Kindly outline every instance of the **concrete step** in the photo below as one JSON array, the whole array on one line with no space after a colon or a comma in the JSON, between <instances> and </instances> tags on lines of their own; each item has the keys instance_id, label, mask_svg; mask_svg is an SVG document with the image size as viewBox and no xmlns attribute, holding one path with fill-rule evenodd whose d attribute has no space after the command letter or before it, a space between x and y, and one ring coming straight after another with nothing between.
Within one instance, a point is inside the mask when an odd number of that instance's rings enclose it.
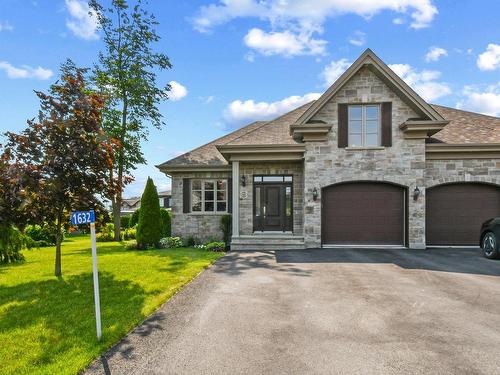
<instances>
[{"instance_id":1,"label":"concrete step","mask_svg":"<svg viewBox=\"0 0 500 375\"><path fill-rule=\"evenodd\" d=\"M250 235L240 236L232 239L231 246L231 250L240 251L259 250L257 251L274 250L296 250L305 248L304 241L304 237L284 234L275 234L263 235L257 234L259 235Z\"/></svg>"}]
</instances>

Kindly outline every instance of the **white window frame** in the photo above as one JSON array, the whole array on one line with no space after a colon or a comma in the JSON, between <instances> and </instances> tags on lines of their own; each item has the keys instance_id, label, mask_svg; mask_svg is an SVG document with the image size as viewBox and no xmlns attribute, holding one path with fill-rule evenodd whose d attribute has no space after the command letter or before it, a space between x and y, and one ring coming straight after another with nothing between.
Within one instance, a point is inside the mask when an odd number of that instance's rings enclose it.
<instances>
[{"instance_id":1,"label":"white window frame","mask_svg":"<svg viewBox=\"0 0 500 375\"><path fill-rule=\"evenodd\" d=\"M379 147L382 145L381 140L382 133L381 116L381 104L353 104L348 106L348 119L347 123L348 131L348 147ZM377 118L378 127L377 136L377 145L366 145L366 138L367 134L366 129L366 111L368 107L376 107L378 115ZM352 145L351 140L351 128L350 109L356 107L361 107L361 145ZM368 134L374 134L373 132ZM358 120L352 120L355 121L360 121ZM358 133L354 133L357 135Z\"/></svg>"},{"instance_id":2,"label":"white window frame","mask_svg":"<svg viewBox=\"0 0 500 375\"><path fill-rule=\"evenodd\" d=\"M228 179L221 178L209 179L202 179L196 178L190 180L190 212L194 214L224 214L228 212L228 187ZM214 206L214 210L210 211L205 211L205 182L213 182L214 186L214 201L213 199ZM193 190L197 191L201 191L201 211L193 211ZM225 191L225 200L217 200L217 193L220 191ZM217 181L225 181L225 189L217 189ZM217 203L225 203L225 211L217 211ZM193 189L193 185L195 181L200 181L201 185L201 190L197 189Z\"/></svg>"}]
</instances>

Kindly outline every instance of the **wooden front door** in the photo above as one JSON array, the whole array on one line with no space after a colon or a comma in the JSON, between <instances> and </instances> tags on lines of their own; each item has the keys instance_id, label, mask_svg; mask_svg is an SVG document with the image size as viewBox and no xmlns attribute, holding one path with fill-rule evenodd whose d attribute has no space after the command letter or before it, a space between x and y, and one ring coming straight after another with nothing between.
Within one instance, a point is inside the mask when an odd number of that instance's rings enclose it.
<instances>
[{"instance_id":1,"label":"wooden front door","mask_svg":"<svg viewBox=\"0 0 500 375\"><path fill-rule=\"evenodd\" d=\"M260 232L265 231L292 231L292 185L285 183L272 184L266 183L254 184L254 231Z\"/></svg>"}]
</instances>

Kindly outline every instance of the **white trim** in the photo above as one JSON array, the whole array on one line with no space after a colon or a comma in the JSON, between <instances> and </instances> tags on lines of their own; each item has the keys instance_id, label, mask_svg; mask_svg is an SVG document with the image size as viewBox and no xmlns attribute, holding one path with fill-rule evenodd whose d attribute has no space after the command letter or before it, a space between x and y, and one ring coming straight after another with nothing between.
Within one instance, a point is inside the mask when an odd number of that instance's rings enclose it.
<instances>
[{"instance_id":1,"label":"white trim","mask_svg":"<svg viewBox=\"0 0 500 375\"><path fill-rule=\"evenodd\" d=\"M408 249L410 248L404 246L398 245L356 245L352 244L340 245L330 245L324 244L323 243L322 248L345 248L350 249L348 248L357 249Z\"/></svg>"},{"instance_id":2,"label":"white trim","mask_svg":"<svg viewBox=\"0 0 500 375\"><path fill-rule=\"evenodd\" d=\"M240 190L239 192L240 166L239 161L233 161L232 164L232 233L232 237L239 237L240 233L239 220L240 213L239 206Z\"/></svg>"}]
</instances>

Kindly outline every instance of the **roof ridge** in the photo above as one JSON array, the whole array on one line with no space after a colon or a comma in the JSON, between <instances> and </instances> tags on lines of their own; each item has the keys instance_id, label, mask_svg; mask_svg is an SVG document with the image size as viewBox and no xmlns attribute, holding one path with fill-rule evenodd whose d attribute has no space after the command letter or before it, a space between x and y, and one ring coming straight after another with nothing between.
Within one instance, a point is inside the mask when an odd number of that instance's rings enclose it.
<instances>
[{"instance_id":1,"label":"roof ridge","mask_svg":"<svg viewBox=\"0 0 500 375\"><path fill-rule=\"evenodd\" d=\"M437 104L430 104L434 107L439 107L456 111L462 112L469 113L473 115L481 116L495 119L500 120L500 117L489 115L484 114L476 112L466 110L462 109L445 106Z\"/></svg>"},{"instance_id":2,"label":"roof ridge","mask_svg":"<svg viewBox=\"0 0 500 375\"><path fill-rule=\"evenodd\" d=\"M236 141L236 140L240 139L244 136L245 136L262 128L263 126L271 124L292 113L304 107L305 106L310 105L317 100L312 100L308 102L285 113L271 120L264 122L264 124L253 129L244 134L241 135L225 143L225 144Z\"/></svg>"}]
</instances>

